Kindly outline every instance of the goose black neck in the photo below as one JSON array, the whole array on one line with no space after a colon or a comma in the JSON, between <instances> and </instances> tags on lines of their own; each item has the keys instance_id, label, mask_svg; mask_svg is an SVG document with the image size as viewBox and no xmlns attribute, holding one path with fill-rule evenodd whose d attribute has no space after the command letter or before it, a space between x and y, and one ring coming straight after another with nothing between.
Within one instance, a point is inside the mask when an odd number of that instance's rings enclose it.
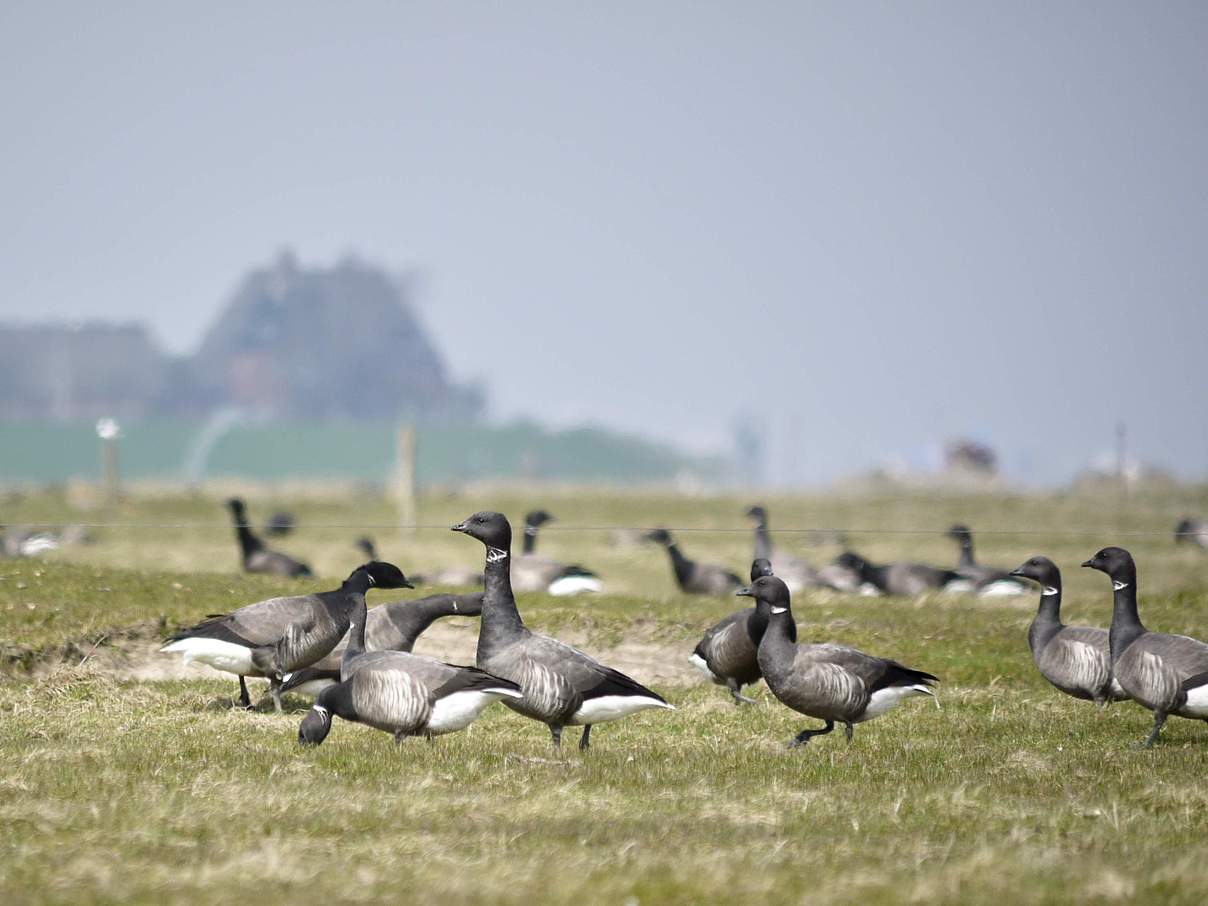
<instances>
[{"instance_id":1,"label":"goose black neck","mask_svg":"<svg viewBox=\"0 0 1208 906\"><path fill-rule=\"evenodd\" d=\"M966 535L959 538L960 552L958 563L958 568L967 568L977 566L974 554L973 542L971 536Z\"/></svg>"},{"instance_id":2,"label":"goose black neck","mask_svg":"<svg viewBox=\"0 0 1208 906\"><path fill-rule=\"evenodd\" d=\"M244 557L247 558L263 548L263 544L260 540L251 530L242 511L233 511L232 515L237 539Z\"/></svg>"},{"instance_id":3,"label":"goose black neck","mask_svg":"<svg viewBox=\"0 0 1208 906\"><path fill-rule=\"evenodd\" d=\"M324 688L315 699L315 705L327 709L329 714L338 716L345 720L353 721L357 720L357 714L353 703L351 686L351 682L342 682Z\"/></svg>"},{"instance_id":4,"label":"goose black neck","mask_svg":"<svg viewBox=\"0 0 1208 906\"><path fill-rule=\"evenodd\" d=\"M524 529L522 548L522 554L534 554L538 530L536 526L530 525L526 525Z\"/></svg>"},{"instance_id":5,"label":"goose black neck","mask_svg":"<svg viewBox=\"0 0 1208 906\"><path fill-rule=\"evenodd\" d=\"M478 646L480 657L495 645L503 642L523 631L524 625L517 609L510 578L510 550L503 550L487 545L487 554L484 569L484 589L481 624Z\"/></svg>"},{"instance_id":6,"label":"goose black neck","mask_svg":"<svg viewBox=\"0 0 1208 906\"><path fill-rule=\"evenodd\" d=\"M787 609L780 613L772 613L769 605L767 624L759 645L760 651L787 652L795 646L796 634L796 628L791 610Z\"/></svg>"},{"instance_id":7,"label":"goose black neck","mask_svg":"<svg viewBox=\"0 0 1208 906\"><path fill-rule=\"evenodd\" d=\"M1053 585L1043 585L1036 615L1029 627L1029 646L1034 653L1046 644L1050 638L1063 628L1060 617L1062 594L1061 579L1057 579ZM1054 590L1051 594L1050 589Z\"/></svg>"},{"instance_id":8,"label":"goose black neck","mask_svg":"<svg viewBox=\"0 0 1208 906\"><path fill-rule=\"evenodd\" d=\"M754 559L766 559L771 560L773 549L769 531L765 520L760 520L755 528Z\"/></svg>"},{"instance_id":9,"label":"goose black neck","mask_svg":"<svg viewBox=\"0 0 1208 906\"><path fill-rule=\"evenodd\" d=\"M665 545L671 560L678 584L682 587L691 577L695 564L684 556L679 550L676 543L673 539Z\"/></svg>"},{"instance_id":10,"label":"goose black neck","mask_svg":"<svg viewBox=\"0 0 1208 906\"><path fill-rule=\"evenodd\" d=\"M350 615L350 621L349 638L342 661L342 665L366 651L365 642L365 635L367 615L367 605L363 593L358 593L354 595L352 611Z\"/></svg>"},{"instance_id":11,"label":"goose black neck","mask_svg":"<svg viewBox=\"0 0 1208 906\"><path fill-rule=\"evenodd\" d=\"M368 572L363 569L357 569L341 584L341 591L354 594L365 595L374 584Z\"/></svg>"},{"instance_id":12,"label":"goose black neck","mask_svg":"<svg viewBox=\"0 0 1208 906\"><path fill-rule=\"evenodd\" d=\"M1109 642L1113 660L1120 655L1127 646L1139 636L1147 631L1139 618L1137 595L1137 585L1135 567L1112 576L1114 591L1112 620L1109 635Z\"/></svg>"}]
</instances>

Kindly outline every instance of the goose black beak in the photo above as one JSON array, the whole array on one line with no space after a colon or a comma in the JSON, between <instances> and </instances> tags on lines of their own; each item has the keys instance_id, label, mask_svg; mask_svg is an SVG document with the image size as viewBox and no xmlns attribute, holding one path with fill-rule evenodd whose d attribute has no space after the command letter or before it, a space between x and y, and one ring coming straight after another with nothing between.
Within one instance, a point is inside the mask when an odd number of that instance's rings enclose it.
<instances>
[{"instance_id":1,"label":"goose black beak","mask_svg":"<svg viewBox=\"0 0 1208 906\"><path fill-rule=\"evenodd\" d=\"M1087 568L1097 568L1093 558L1085 561L1081 564L1082 567Z\"/></svg>"},{"instance_id":2,"label":"goose black beak","mask_svg":"<svg viewBox=\"0 0 1208 906\"><path fill-rule=\"evenodd\" d=\"M463 521L450 527L450 530L455 532L466 533L470 530L467 522Z\"/></svg>"},{"instance_id":3,"label":"goose black beak","mask_svg":"<svg viewBox=\"0 0 1208 906\"><path fill-rule=\"evenodd\" d=\"M754 597L752 590L749 586L736 589L735 596L739 596Z\"/></svg>"},{"instance_id":4,"label":"goose black beak","mask_svg":"<svg viewBox=\"0 0 1208 906\"><path fill-rule=\"evenodd\" d=\"M1021 567L1010 571L1007 575L1014 577L1025 577Z\"/></svg>"},{"instance_id":5,"label":"goose black beak","mask_svg":"<svg viewBox=\"0 0 1208 906\"><path fill-rule=\"evenodd\" d=\"M402 583L402 588L414 589L416 586L408 580Z\"/></svg>"}]
</instances>

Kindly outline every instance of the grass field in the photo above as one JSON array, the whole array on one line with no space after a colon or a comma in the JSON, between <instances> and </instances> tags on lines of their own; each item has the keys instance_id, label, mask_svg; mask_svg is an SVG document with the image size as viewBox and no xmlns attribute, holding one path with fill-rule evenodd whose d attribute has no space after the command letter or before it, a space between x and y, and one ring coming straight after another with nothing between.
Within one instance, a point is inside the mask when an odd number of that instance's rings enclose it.
<instances>
[{"instance_id":1,"label":"grass field","mask_svg":"<svg viewBox=\"0 0 1208 906\"><path fill-rule=\"evenodd\" d=\"M442 527L489 506L519 517L529 500L561 516L563 529L542 537L543 550L599 570L610 592L592 600L522 597L521 608L532 628L558 633L656 687L679 707L599 727L589 754L551 752L546 729L496 706L466 733L396 747L386 734L340 722L317 751L299 751L295 736L305 702L288 714L233 712L222 707L235 682L200 668L186 674L152 648L166 628L280 592L332 585L240 576L220 501L208 497L138 496L111 512L83 511L66 496L39 493L5 503L4 521L121 522L123 527L93 529L97 541L34 560L0 561L0 895L4 902L297 902L686 903L738 901L920 903L1208 902L1208 725L1174 719L1152 751L1130 749L1151 724L1147 713L1125 702L1102 713L1053 691L1035 672L1023 638L1036 601L936 596L918 601L816 595L793 602L803 637L854 644L940 675L940 707L919 699L857 730L851 747L837 733L790 752L782 743L809 722L759 690L757 706L736 709L722 691L699 682L684 660L705 627L744 602L674 595L665 557L609 527L674 525L687 552L742 569L751 553L741 514L749 499L559 490L423 500L422 522ZM1127 498L906 495L892 499L770 498L774 530L799 526L849 529L853 546L875 558L955 559L952 544L934 533L958 518L974 525L982 560L1011 567L1034 553L1048 553L1066 570L1066 620L1107 624L1111 603L1107 580L1075 566L1104 544L1122 543L1138 556L1143 618L1153 628L1208 637L1208 554L1174 547L1168 532L1182 513L1208 513L1208 493L1204 489ZM394 518L385 502L315 497L290 501L302 528L280 546L312 560L321 574L338 579L359 562L351 539ZM375 528L382 554L410 573L435 565L479 562L481 546L441 528L406 535ZM472 657L476 625L461 619L421 639L417 651ZM803 534L780 533L779 546L821 563L838 551ZM279 500L252 498L252 516L264 517Z\"/></svg>"}]
</instances>

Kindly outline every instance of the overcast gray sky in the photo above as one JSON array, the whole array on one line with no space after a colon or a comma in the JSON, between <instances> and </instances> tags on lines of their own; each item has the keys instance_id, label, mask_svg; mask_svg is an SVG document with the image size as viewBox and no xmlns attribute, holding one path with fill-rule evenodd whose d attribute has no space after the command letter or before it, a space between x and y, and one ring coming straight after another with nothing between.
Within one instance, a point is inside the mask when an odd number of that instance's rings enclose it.
<instances>
[{"instance_id":1,"label":"overcast gray sky","mask_svg":"<svg viewBox=\"0 0 1208 906\"><path fill-rule=\"evenodd\" d=\"M1208 51L1208 3L325 3L90 4L10 1L0 6L0 318L145 319L172 350L191 349L244 270L290 245L304 262L328 264L350 250L393 269L424 274L418 306L457 375L486 379L496 415L528 414L557 425L593 421L670 439L699 450L726 446L734 412L756 410L768 424L775 478L817 480L896 457L926 465L945 436L971 435L997 445L1017 477L1059 479L1111 446L1114 422L1126 419L1137 452L1191 476L1208 474Z\"/></svg>"}]
</instances>

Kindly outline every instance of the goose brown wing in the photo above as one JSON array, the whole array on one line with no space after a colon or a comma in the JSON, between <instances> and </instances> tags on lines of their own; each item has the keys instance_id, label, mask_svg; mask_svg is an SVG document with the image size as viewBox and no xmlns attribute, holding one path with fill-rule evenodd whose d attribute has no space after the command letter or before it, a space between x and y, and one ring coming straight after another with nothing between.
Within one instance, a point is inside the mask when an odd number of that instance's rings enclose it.
<instances>
[{"instance_id":1,"label":"goose brown wing","mask_svg":"<svg viewBox=\"0 0 1208 906\"><path fill-rule=\"evenodd\" d=\"M695 653L702 658L713 672L720 676L734 676L750 668L756 661L757 651L749 636L747 623L754 611L753 607L731 615L710 628L695 649Z\"/></svg>"}]
</instances>

